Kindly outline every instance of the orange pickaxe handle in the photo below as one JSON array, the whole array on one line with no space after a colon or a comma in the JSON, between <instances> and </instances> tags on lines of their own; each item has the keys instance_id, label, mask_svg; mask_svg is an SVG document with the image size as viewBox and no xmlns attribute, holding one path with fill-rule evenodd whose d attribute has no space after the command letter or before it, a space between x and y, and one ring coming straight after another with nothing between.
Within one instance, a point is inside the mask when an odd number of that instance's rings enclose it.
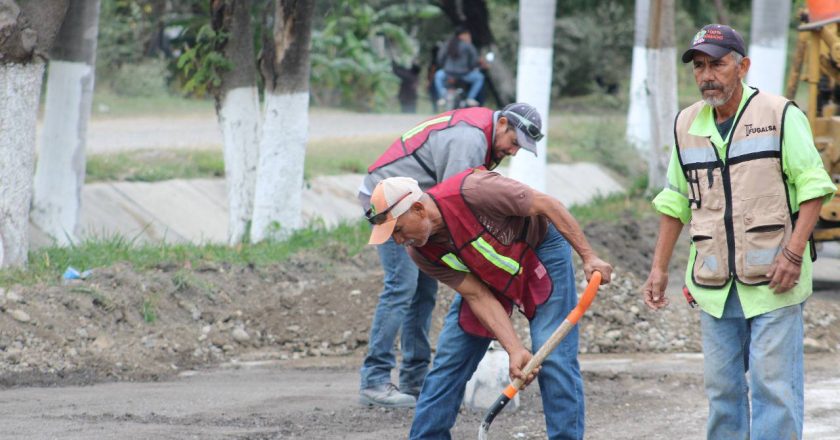
<instances>
[{"instance_id":1,"label":"orange pickaxe handle","mask_svg":"<svg viewBox=\"0 0 840 440\"><path fill-rule=\"evenodd\" d=\"M594 271L588 285L577 305L567 316L561 324L544 344L530 360L523 369L523 376L527 376L544 361L547 356L554 350L584 314L596 296L602 277L600 272ZM517 378L503 391L501 395L487 412L479 430L479 440L485 440L490 425L496 416L517 393L524 383L522 379Z\"/></svg>"}]
</instances>

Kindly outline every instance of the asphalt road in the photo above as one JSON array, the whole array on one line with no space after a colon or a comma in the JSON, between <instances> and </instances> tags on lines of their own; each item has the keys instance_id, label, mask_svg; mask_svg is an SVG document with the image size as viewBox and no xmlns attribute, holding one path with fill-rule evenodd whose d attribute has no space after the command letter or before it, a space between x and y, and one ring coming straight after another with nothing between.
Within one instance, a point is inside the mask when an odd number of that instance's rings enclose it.
<instances>
[{"instance_id":1,"label":"asphalt road","mask_svg":"<svg viewBox=\"0 0 840 440\"><path fill-rule=\"evenodd\" d=\"M3 439L321 439L377 439L406 438L412 410L387 410L362 408L356 403L359 359L351 358L313 358L296 361L228 364L225 368L206 372L186 372L174 381L150 383L112 383L81 387L7 389L0 392L0 416ZM631 355L582 355L587 397L587 439L690 439L703 437L706 408L702 390L702 357L698 354L639 354ZM840 379L835 372L840 359L837 355L807 355L806 360L806 439L840 440ZM544 438L538 390L525 389L520 408L514 413L502 413L492 427L492 438ZM458 439L475 438L480 414L463 413L452 435Z\"/></svg>"}]
</instances>

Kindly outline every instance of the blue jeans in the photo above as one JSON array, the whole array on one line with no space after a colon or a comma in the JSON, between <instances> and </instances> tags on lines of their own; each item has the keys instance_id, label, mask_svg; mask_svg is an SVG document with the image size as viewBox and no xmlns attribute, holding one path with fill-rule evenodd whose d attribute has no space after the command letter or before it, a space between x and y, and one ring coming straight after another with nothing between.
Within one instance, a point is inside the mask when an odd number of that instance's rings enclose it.
<instances>
[{"instance_id":1,"label":"blue jeans","mask_svg":"<svg viewBox=\"0 0 840 440\"><path fill-rule=\"evenodd\" d=\"M403 248L390 239L377 248L384 271L384 289L380 296L374 315L371 328L368 351L360 371L362 389L383 385L391 382L391 371L396 365L394 346L397 334L401 331L400 344L402 355L402 363L399 376L399 388L403 391L420 390L427 372L431 357L429 330L438 288L437 281L420 271Z\"/></svg>"},{"instance_id":2,"label":"blue jeans","mask_svg":"<svg viewBox=\"0 0 840 440\"><path fill-rule=\"evenodd\" d=\"M438 342L433 366L427 377L418 400L409 439L451 439L449 431L455 422L459 407L463 399L466 384L484 355L491 340L470 335L462 331L458 323L458 313L463 298L457 295L446 317ZM583 383L577 358L578 344L578 330L576 326L545 361L538 377L549 439L582 439L584 432L584 406ZM545 239L536 252L548 271L553 282L553 291L547 302L538 307L530 325L533 352L540 348L576 304L577 300L570 245L551 225Z\"/></svg>"},{"instance_id":3,"label":"blue jeans","mask_svg":"<svg viewBox=\"0 0 840 440\"><path fill-rule=\"evenodd\" d=\"M442 69L435 72L434 81L438 96L440 99L446 97L446 86L445 84L447 76L451 76L470 84L470 88L467 94L467 99L477 99L485 81L484 75L480 70L476 68L465 74L458 75L456 74L448 74L444 71Z\"/></svg>"},{"instance_id":4,"label":"blue jeans","mask_svg":"<svg viewBox=\"0 0 840 440\"><path fill-rule=\"evenodd\" d=\"M745 320L734 283L726 302L722 319L717 319L706 313L701 312L701 323L704 358L704 376L706 393L709 401L709 415L707 426L707 439L750 439L754 440L777 439L801 439L803 434L804 398L803 337L803 304L785 307ZM752 392L752 413L748 393ZM749 384L746 377L745 372L749 372Z\"/></svg>"}]
</instances>

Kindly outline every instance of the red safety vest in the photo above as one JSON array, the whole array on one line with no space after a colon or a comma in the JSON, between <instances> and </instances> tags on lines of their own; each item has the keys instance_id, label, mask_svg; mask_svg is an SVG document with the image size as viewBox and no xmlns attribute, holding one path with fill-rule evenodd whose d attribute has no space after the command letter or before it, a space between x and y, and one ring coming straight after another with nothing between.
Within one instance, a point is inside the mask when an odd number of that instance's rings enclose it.
<instances>
[{"instance_id":1,"label":"red safety vest","mask_svg":"<svg viewBox=\"0 0 840 440\"><path fill-rule=\"evenodd\" d=\"M464 122L482 130L486 137L488 147L484 165L489 168L492 160L493 110L480 107L460 109L443 113L425 121L409 130L396 140L390 146L368 169L369 174L373 171L414 153L425 144L430 134L435 131L446 129L460 122ZM420 163L426 168L426 164Z\"/></svg>"},{"instance_id":2,"label":"red safety vest","mask_svg":"<svg viewBox=\"0 0 840 440\"><path fill-rule=\"evenodd\" d=\"M454 251L429 242L416 250L430 261L459 271L472 273L487 285L510 315L515 304L528 319L533 318L537 306L547 301L552 291L551 277L533 249L526 242L524 233L509 244L504 244L495 238L478 219L463 197L462 186L466 178L474 172L484 172L483 170L469 169L450 178L427 191L440 211L454 245ZM481 324L466 302L462 302L459 314L459 324L465 332L477 336L494 338L493 334Z\"/></svg>"}]
</instances>

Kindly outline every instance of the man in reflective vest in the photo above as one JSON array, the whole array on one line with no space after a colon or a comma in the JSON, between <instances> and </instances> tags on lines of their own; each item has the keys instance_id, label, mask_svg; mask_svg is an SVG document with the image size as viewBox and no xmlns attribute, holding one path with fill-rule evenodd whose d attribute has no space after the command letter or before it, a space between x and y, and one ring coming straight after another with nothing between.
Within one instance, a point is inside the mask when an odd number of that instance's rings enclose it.
<instances>
[{"instance_id":1,"label":"man in reflective vest","mask_svg":"<svg viewBox=\"0 0 840 440\"><path fill-rule=\"evenodd\" d=\"M522 369L532 356L515 333L509 316L514 306L529 318L533 351L541 347L577 302L571 248L581 257L587 280L595 269L603 274L602 283L609 283L612 268L594 253L576 221L560 202L519 182L488 171L470 169L456 175L423 193L415 180L405 177L388 178L379 183L373 192L367 218L374 226L369 243L378 244L390 239L408 248L409 255L423 271L457 291L440 333L433 366L424 383L418 400L410 435L410 439L449 439L467 384L493 337L497 339L510 356L509 375L531 382L535 376L523 377ZM543 363L538 376L549 439L582 439L584 431L584 405L583 384L577 359L578 333L575 328Z\"/></svg>"},{"instance_id":2,"label":"man in reflective vest","mask_svg":"<svg viewBox=\"0 0 840 440\"><path fill-rule=\"evenodd\" d=\"M536 154L536 142L542 138L540 117L535 108L527 104L515 103L497 111L485 108L473 108L451 111L433 117L412 128L395 141L370 168L359 191L359 197L364 210L369 208L371 193L378 182L391 176L408 176L414 178L423 189L431 187L447 178L468 168L483 166L492 170L503 158L515 154L522 148ZM414 407L431 359L431 348L428 336L438 286L435 280L421 273L402 248L390 240L378 245L378 251L385 274L383 291L380 296L371 327L368 351L361 368L360 400L361 404L391 407ZM397 365L393 347L398 332L400 336L402 356L398 388L391 383L391 370Z\"/></svg>"},{"instance_id":3,"label":"man in reflective vest","mask_svg":"<svg viewBox=\"0 0 840 440\"><path fill-rule=\"evenodd\" d=\"M815 148L806 116L787 99L751 88L742 82L750 66L741 35L726 25L707 25L697 33L688 50L681 56L684 63L693 63L693 71L703 99L679 113L675 123L675 144L668 171L668 183L652 203L662 217L651 271L642 291L647 305L656 310L668 304L664 292L668 279L667 267L676 241L685 223L690 223L691 248L684 282L700 307L706 393L710 402L707 435L708 439L802 439L804 410L802 306L812 291L811 258L813 250L807 242L817 221L820 205L831 198L835 190Z\"/></svg>"}]
</instances>

